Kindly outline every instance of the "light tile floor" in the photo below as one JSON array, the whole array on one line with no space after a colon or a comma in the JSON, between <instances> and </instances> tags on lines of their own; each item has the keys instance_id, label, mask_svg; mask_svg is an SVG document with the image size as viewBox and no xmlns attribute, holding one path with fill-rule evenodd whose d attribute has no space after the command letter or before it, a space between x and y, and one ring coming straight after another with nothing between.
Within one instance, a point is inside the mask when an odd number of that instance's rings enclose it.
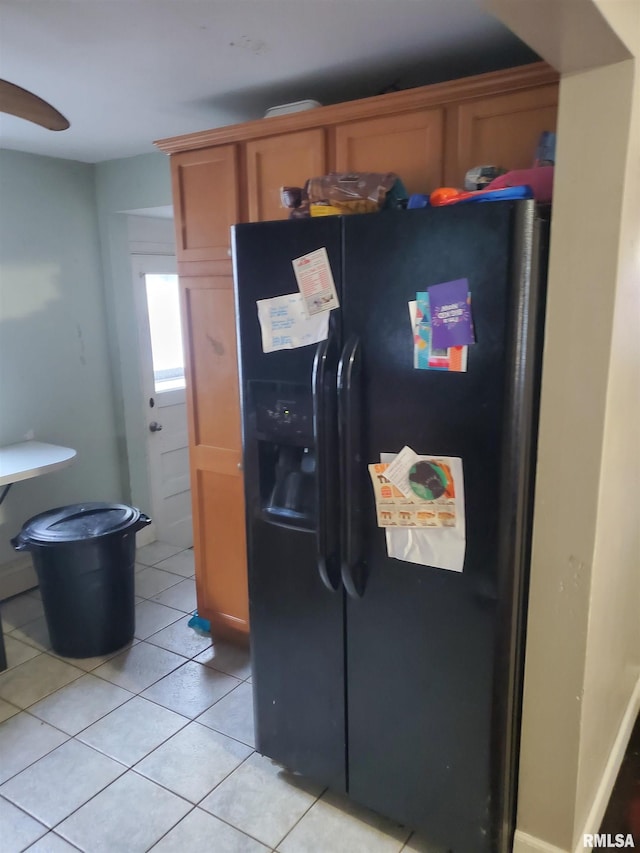
<instances>
[{"instance_id":1,"label":"light tile floor","mask_svg":"<svg viewBox=\"0 0 640 853\"><path fill-rule=\"evenodd\" d=\"M216 853L401 853L431 853L431 848L408 830L290 773L254 751L251 669L247 652L194 632L186 623L196 606L192 553L158 542L138 549L136 568L136 631L132 644L107 658L62 659L51 651L39 593L36 589L1 603L9 667L0 677L0 853L66 853L79 850L89 853L182 853L190 849Z\"/></svg>"}]
</instances>

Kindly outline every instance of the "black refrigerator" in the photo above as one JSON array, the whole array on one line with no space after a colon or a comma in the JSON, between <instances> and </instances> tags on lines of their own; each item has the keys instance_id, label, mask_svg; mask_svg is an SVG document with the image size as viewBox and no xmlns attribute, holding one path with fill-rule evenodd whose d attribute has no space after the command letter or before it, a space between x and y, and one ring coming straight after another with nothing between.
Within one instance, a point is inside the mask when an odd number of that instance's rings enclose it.
<instances>
[{"instance_id":1,"label":"black refrigerator","mask_svg":"<svg viewBox=\"0 0 640 853\"><path fill-rule=\"evenodd\" d=\"M238 225L232 230L242 414L252 661L257 748L262 754L424 834L429 842L456 853L511 850L514 825L524 640L542 338L548 216L531 200ZM408 445L418 453L462 458L467 541L462 572L389 558L384 528L378 527L368 465ZM256 301L297 291L291 260L325 247L341 305L330 313L327 338L313 345L264 353ZM408 302L434 284L468 279L475 337L464 372L416 369Z\"/></svg>"}]
</instances>

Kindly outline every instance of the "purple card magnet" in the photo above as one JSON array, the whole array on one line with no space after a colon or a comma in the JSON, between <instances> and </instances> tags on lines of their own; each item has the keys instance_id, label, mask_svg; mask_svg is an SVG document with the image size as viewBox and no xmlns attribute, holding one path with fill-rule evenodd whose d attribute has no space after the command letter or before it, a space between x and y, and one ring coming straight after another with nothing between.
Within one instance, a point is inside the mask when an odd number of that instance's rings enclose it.
<instances>
[{"instance_id":1,"label":"purple card magnet","mask_svg":"<svg viewBox=\"0 0 640 853\"><path fill-rule=\"evenodd\" d=\"M475 343L475 339L471 311L469 287L467 279L460 279L432 286L428 288L430 307L432 334L431 344L433 349L446 349L456 346L463 346Z\"/></svg>"}]
</instances>

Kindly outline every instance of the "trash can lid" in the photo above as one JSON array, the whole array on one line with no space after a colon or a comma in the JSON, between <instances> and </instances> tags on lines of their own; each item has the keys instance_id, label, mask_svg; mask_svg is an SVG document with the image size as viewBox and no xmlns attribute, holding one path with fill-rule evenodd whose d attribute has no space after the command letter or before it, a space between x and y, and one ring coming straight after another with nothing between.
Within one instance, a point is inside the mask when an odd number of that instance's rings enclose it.
<instances>
[{"instance_id":1,"label":"trash can lid","mask_svg":"<svg viewBox=\"0 0 640 853\"><path fill-rule=\"evenodd\" d=\"M105 535L124 531L137 524L142 514L137 508L122 504L95 502L87 502L53 509L35 516L25 523L20 534L20 540L45 545L50 543L75 542L95 538Z\"/></svg>"}]
</instances>

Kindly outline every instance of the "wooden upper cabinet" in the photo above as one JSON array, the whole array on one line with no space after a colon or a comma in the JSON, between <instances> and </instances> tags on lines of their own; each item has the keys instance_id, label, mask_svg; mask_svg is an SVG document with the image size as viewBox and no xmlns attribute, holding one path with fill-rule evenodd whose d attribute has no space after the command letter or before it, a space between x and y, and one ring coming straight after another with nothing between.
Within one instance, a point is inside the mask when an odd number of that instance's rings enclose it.
<instances>
[{"instance_id":1,"label":"wooden upper cabinet","mask_svg":"<svg viewBox=\"0 0 640 853\"><path fill-rule=\"evenodd\" d=\"M246 159L249 221L285 219L289 216L289 209L282 207L280 199L280 187L285 186L303 186L307 179L324 174L326 170L325 135L323 128L309 130L268 137L250 141L245 145Z\"/></svg>"},{"instance_id":2,"label":"wooden upper cabinet","mask_svg":"<svg viewBox=\"0 0 640 853\"><path fill-rule=\"evenodd\" d=\"M529 168L533 165L537 143L542 131L556 131L558 88L555 84L520 91L473 100L450 108L445 169L445 184L453 186L463 186L465 172L477 165L497 165L509 170Z\"/></svg>"},{"instance_id":3,"label":"wooden upper cabinet","mask_svg":"<svg viewBox=\"0 0 640 853\"><path fill-rule=\"evenodd\" d=\"M360 120L337 126L335 130L336 171L341 172L351 171L370 172L394 172L399 176L410 193L425 193L440 185L443 178L443 139L444 111L440 109L428 109L396 115Z\"/></svg>"},{"instance_id":4,"label":"wooden upper cabinet","mask_svg":"<svg viewBox=\"0 0 640 853\"><path fill-rule=\"evenodd\" d=\"M175 154L171 157L172 184L178 261L189 261L228 260L230 245L230 226L239 220L239 200L237 154L236 145L223 145L212 148Z\"/></svg>"}]
</instances>

